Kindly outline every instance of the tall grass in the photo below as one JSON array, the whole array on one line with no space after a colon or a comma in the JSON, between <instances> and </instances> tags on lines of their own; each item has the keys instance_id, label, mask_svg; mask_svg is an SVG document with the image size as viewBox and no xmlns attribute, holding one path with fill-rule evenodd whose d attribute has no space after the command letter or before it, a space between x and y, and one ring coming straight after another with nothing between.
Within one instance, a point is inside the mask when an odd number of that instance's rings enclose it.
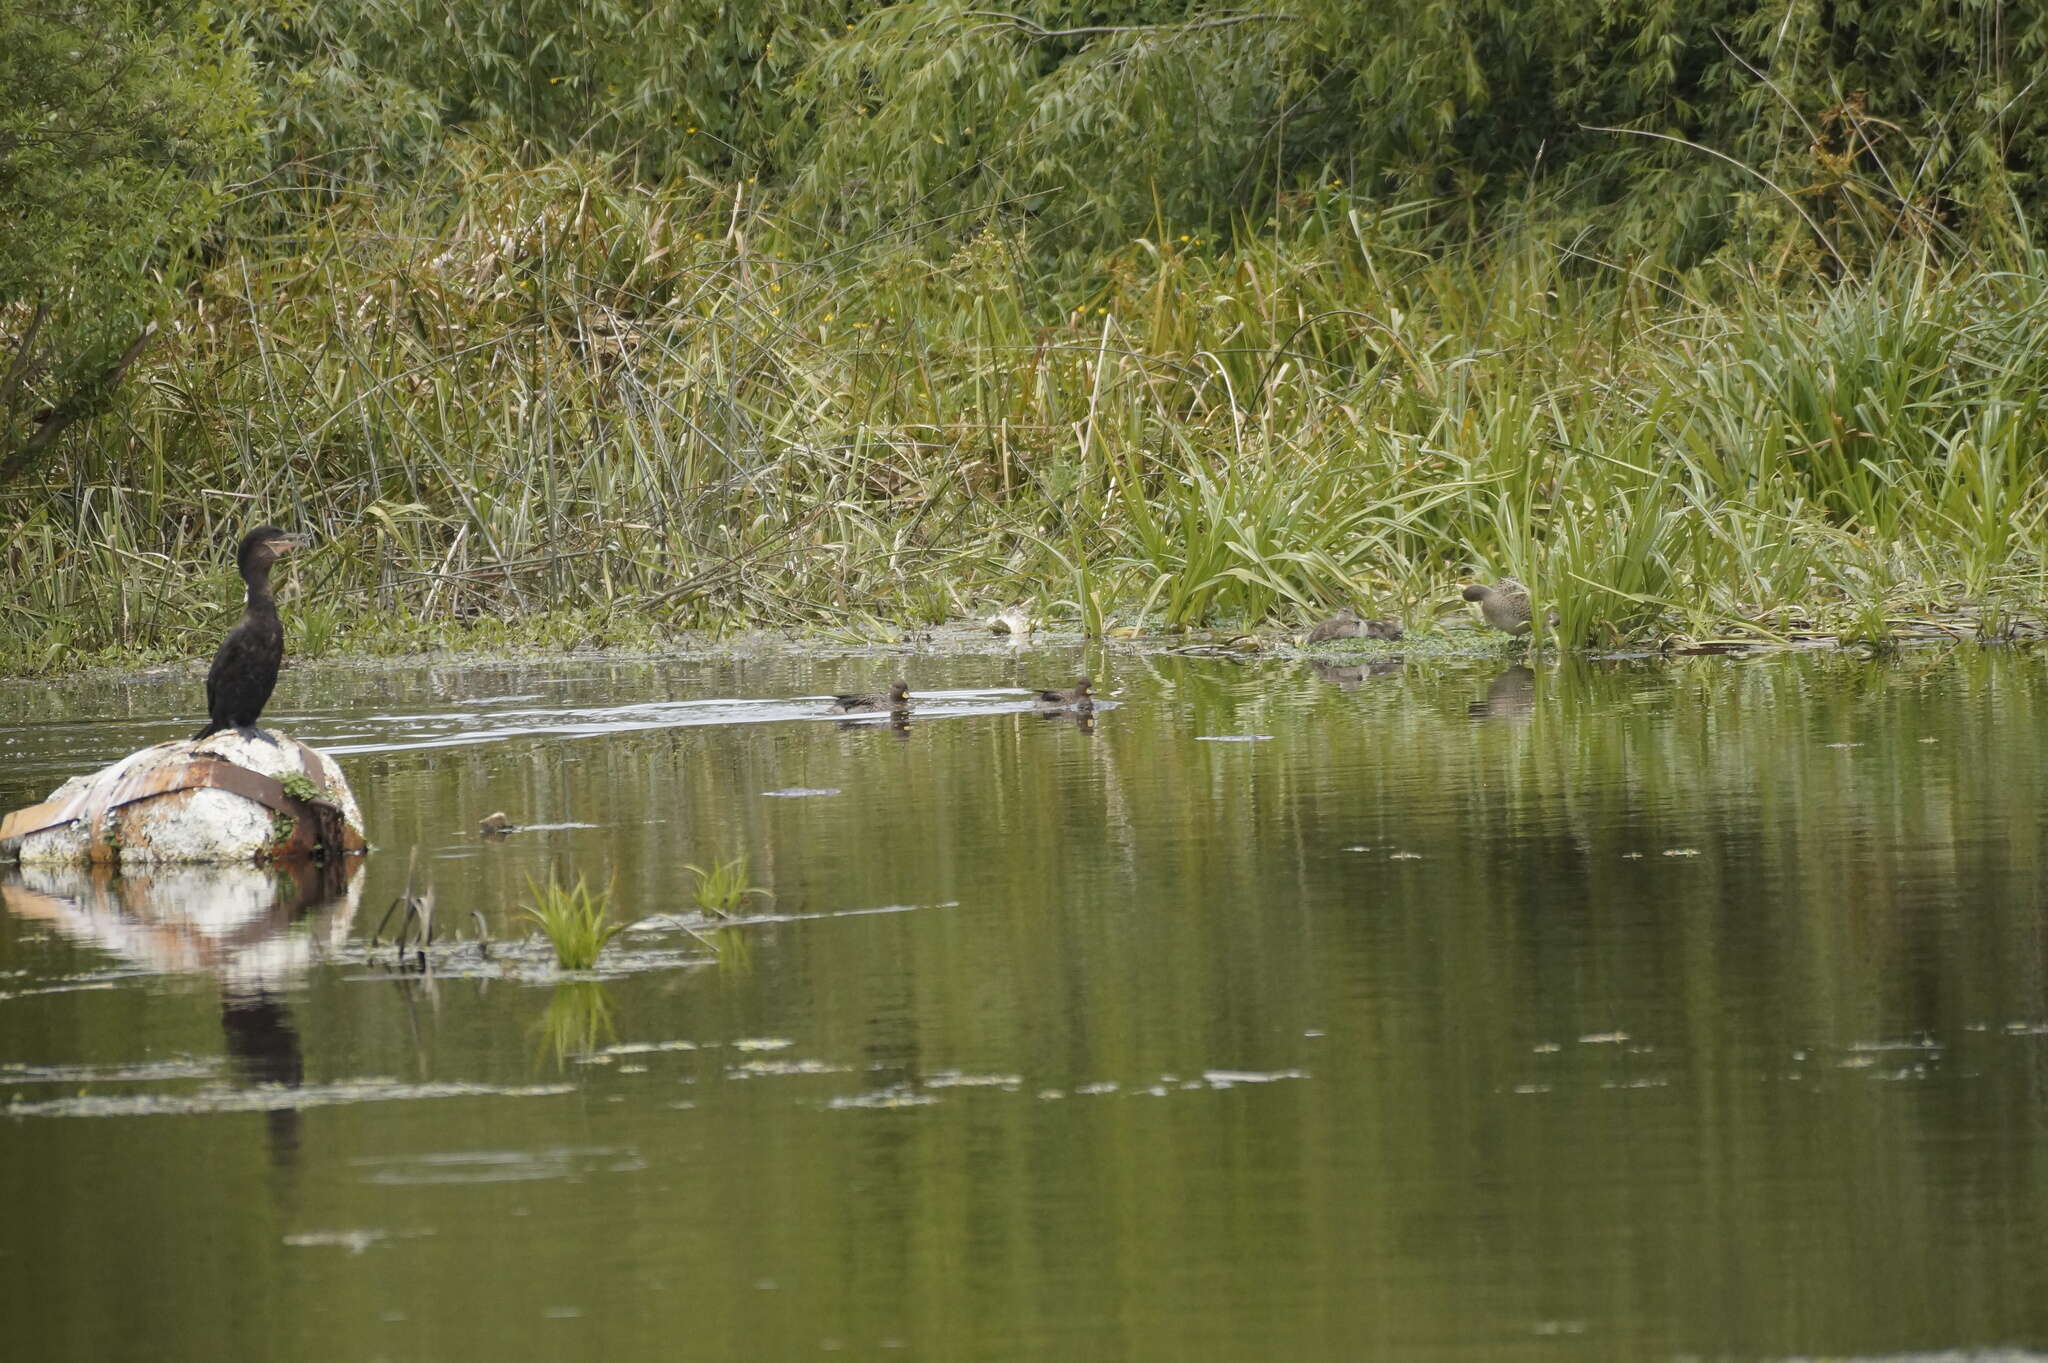
<instances>
[{"instance_id":1,"label":"tall grass","mask_svg":"<svg viewBox=\"0 0 2048 1363\"><path fill-rule=\"evenodd\" d=\"M545 885L528 878L531 900L524 913L538 925L555 952L558 964L563 970L576 971L592 969L607 944L627 926L609 919L610 889L592 891L580 875L572 885L565 886L551 873Z\"/></svg>"},{"instance_id":2,"label":"tall grass","mask_svg":"<svg viewBox=\"0 0 2048 1363\"><path fill-rule=\"evenodd\" d=\"M1022 238L996 220L965 242L911 228L852 249L822 250L738 188L622 186L594 159L521 166L476 152L449 196L344 199L231 251L192 287L192 313L75 456L34 483L0 489L0 666L33 673L93 659L202 656L237 596L225 543L259 517L315 531L323 546L297 566L285 608L296 653L457 643L598 643L755 623L923 624L1027 597L1085 626L1281 622L1349 600L1420 622L1449 607L1469 574L1514 572L1559 613L1568 643L1823 628L1870 616L1969 608L2000 620L2041 609L2048 267L2039 253L1943 262L1902 246L1853 279L1601 266L1543 240L1444 250L1318 202L1319 227L1270 231L1225 250L1164 222L1080 279L1036 273Z\"/></svg>"},{"instance_id":3,"label":"tall grass","mask_svg":"<svg viewBox=\"0 0 2048 1363\"><path fill-rule=\"evenodd\" d=\"M692 863L684 866L695 878L693 896L700 910L713 918L728 918L735 914L748 896L773 898L772 891L748 884L750 858L743 853L732 858L703 866Z\"/></svg>"}]
</instances>

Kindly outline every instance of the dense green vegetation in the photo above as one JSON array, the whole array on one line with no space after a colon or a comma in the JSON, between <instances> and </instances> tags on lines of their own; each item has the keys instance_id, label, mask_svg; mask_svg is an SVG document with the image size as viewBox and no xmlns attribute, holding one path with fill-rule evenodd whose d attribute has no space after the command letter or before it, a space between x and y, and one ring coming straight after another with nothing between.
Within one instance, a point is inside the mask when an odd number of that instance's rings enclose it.
<instances>
[{"instance_id":1,"label":"dense green vegetation","mask_svg":"<svg viewBox=\"0 0 2048 1363\"><path fill-rule=\"evenodd\" d=\"M56 0L19 0L0 14L0 215L0 486L13 482L80 422L103 411L149 340L152 304L162 305L161 278L224 207L226 171L244 166L257 147L254 120L259 102L249 53L213 28L204 9L111 0L69 5Z\"/></svg>"},{"instance_id":2,"label":"dense green vegetation","mask_svg":"<svg viewBox=\"0 0 2048 1363\"><path fill-rule=\"evenodd\" d=\"M0 17L0 60L30 94L0 119L0 400L0 663L19 671L206 651L230 593L225 543L257 516L318 532L291 606L296 651L547 640L583 644L758 622L924 623L1022 598L1083 625L1287 622L1348 598L1415 622L1450 604L1467 574L1518 573L1577 642L1819 627L1877 636L1901 616L1966 611L2001 631L2048 600L2040 461L2048 268L2027 227L2040 208L2048 20L2001 4L1589 5L1482 0L1232 8L1153 0L1116 7L815 4L283 3L230 17L138 0L37 0Z\"/></svg>"}]
</instances>

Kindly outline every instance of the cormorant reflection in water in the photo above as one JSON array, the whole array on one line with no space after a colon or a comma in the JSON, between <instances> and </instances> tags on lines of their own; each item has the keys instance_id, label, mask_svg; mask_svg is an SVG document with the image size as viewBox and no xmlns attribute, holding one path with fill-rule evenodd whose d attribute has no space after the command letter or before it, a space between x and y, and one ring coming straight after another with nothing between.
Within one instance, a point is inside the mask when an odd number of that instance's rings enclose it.
<instances>
[{"instance_id":1,"label":"cormorant reflection in water","mask_svg":"<svg viewBox=\"0 0 2048 1363\"><path fill-rule=\"evenodd\" d=\"M304 1084L304 1062L300 1038L285 1002L265 989L252 992L222 991L221 1024L228 1055L237 1078L248 1085L296 1090ZM295 1098L290 1097L265 1112L268 1152L274 1169L295 1167L300 1144L300 1113Z\"/></svg>"}]
</instances>

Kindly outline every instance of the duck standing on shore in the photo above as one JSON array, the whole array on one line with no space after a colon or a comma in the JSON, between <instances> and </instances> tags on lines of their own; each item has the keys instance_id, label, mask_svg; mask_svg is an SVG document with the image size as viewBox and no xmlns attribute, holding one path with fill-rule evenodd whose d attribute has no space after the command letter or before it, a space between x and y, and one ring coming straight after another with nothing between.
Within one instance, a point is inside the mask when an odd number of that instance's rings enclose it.
<instances>
[{"instance_id":1,"label":"duck standing on shore","mask_svg":"<svg viewBox=\"0 0 2048 1363\"><path fill-rule=\"evenodd\" d=\"M246 585L246 611L217 649L206 678L210 723L193 736L196 741L230 729L246 737L276 742L255 725L275 686L284 655L284 634L270 585L270 572L276 559L303 546L304 538L266 524L247 532L237 549L238 570Z\"/></svg>"},{"instance_id":2,"label":"duck standing on shore","mask_svg":"<svg viewBox=\"0 0 2048 1363\"><path fill-rule=\"evenodd\" d=\"M1529 635L1533 621L1532 605L1526 588L1514 578L1503 578L1491 585L1472 585L1465 588L1462 594L1464 600L1479 603L1481 618L1491 627L1517 637ZM1556 610L1547 613L1547 625L1554 630L1558 622Z\"/></svg>"}]
</instances>

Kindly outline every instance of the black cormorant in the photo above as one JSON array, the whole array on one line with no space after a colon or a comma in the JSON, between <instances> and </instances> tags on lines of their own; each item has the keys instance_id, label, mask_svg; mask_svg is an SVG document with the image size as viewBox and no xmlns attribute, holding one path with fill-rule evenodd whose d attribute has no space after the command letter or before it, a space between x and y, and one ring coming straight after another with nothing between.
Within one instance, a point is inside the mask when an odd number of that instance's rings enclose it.
<instances>
[{"instance_id":1,"label":"black cormorant","mask_svg":"<svg viewBox=\"0 0 2048 1363\"><path fill-rule=\"evenodd\" d=\"M272 565L278 557L303 545L303 539L268 524L250 531L240 542L237 554L238 569L247 586L247 604L242 620L232 629L217 650L206 678L210 723L193 737L196 741L232 728L241 735L274 742L255 725L275 686L284 651L283 631L268 581Z\"/></svg>"}]
</instances>

